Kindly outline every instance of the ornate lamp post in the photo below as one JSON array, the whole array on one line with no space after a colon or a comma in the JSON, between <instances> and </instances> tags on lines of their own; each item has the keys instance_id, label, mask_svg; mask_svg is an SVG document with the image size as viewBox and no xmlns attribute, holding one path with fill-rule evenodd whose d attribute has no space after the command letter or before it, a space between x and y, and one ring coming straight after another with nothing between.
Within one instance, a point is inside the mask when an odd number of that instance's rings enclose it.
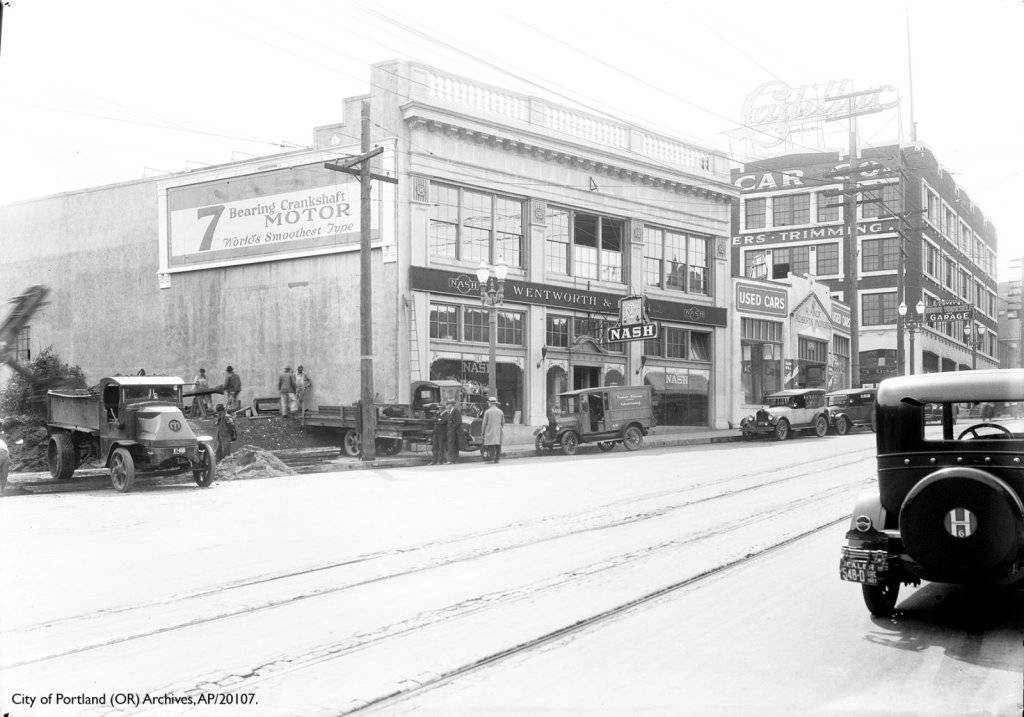
<instances>
[{"instance_id":1,"label":"ornate lamp post","mask_svg":"<svg viewBox=\"0 0 1024 717\"><path fill-rule=\"evenodd\" d=\"M925 306L923 300L919 300L915 306L916 316L908 316L908 308L905 302L901 301L897 309L901 320L909 335L910 346L909 371L911 375L915 373L915 335L918 329L923 325L923 321Z\"/></svg>"},{"instance_id":2,"label":"ornate lamp post","mask_svg":"<svg viewBox=\"0 0 1024 717\"><path fill-rule=\"evenodd\" d=\"M964 325L965 341L970 345L972 353L972 370L977 370L977 351L987 330L986 326L973 320L973 308L970 322Z\"/></svg>"},{"instance_id":3,"label":"ornate lamp post","mask_svg":"<svg viewBox=\"0 0 1024 717\"><path fill-rule=\"evenodd\" d=\"M476 274L480 288L480 294L483 305L489 307L489 332L488 396L497 397L496 374L497 307L503 303L504 293L504 284L508 269L506 265L500 263L492 267L482 261L480 266L476 269Z\"/></svg>"}]
</instances>

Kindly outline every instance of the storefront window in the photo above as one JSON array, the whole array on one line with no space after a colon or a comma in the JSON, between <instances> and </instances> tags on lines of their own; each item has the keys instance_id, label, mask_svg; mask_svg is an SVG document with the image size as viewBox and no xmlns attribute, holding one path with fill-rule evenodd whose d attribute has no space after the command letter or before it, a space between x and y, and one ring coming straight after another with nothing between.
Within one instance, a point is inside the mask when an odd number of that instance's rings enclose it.
<instances>
[{"instance_id":1,"label":"storefront window","mask_svg":"<svg viewBox=\"0 0 1024 717\"><path fill-rule=\"evenodd\" d=\"M710 333L663 325L658 339L645 340L643 351L645 355L657 357L681 359L696 361L711 361L710 340Z\"/></svg>"},{"instance_id":2,"label":"storefront window","mask_svg":"<svg viewBox=\"0 0 1024 717\"><path fill-rule=\"evenodd\" d=\"M741 372L744 400L748 404L757 404L762 403L766 395L781 390L782 362L782 323L756 319L741 318Z\"/></svg>"},{"instance_id":3,"label":"storefront window","mask_svg":"<svg viewBox=\"0 0 1024 717\"><path fill-rule=\"evenodd\" d=\"M437 304L431 304L429 332L431 338L445 340L458 340L458 307L453 305Z\"/></svg>"},{"instance_id":4,"label":"storefront window","mask_svg":"<svg viewBox=\"0 0 1024 717\"><path fill-rule=\"evenodd\" d=\"M431 339L487 343L489 339L489 309L479 308L451 304L431 303L429 330ZM523 324L523 313L512 311L496 311L497 327L496 342L500 344L520 346L524 345Z\"/></svg>"},{"instance_id":5,"label":"storefront window","mask_svg":"<svg viewBox=\"0 0 1024 717\"><path fill-rule=\"evenodd\" d=\"M828 342L801 337L798 340L798 358L797 375L795 381L795 387L806 388L824 387L827 379L826 374L827 362Z\"/></svg>"},{"instance_id":6,"label":"storefront window","mask_svg":"<svg viewBox=\"0 0 1024 717\"><path fill-rule=\"evenodd\" d=\"M482 406L485 402L489 383L488 362L471 359L455 359L448 358L435 360L430 366L430 380L454 380L462 383L464 399L469 403ZM496 365L496 383L499 406L505 415L506 421L510 422L523 415L523 379L521 369L514 364L502 362L500 356Z\"/></svg>"},{"instance_id":7,"label":"storefront window","mask_svg":"<svg viewBox=\"0 0 1024 717\"><path fill-rule=\"evenodd\" d=\"M560 347L569 347L569 318L562 316L552 316L547 316L546 335L545 342L547 346Z\"/></svg>"},{"instance_id":8,"label":"storefront window","mask_svg":"<svg viewBox=\"0 0 1024 717\"><path fill-rule=\"evenodd\" d=\"M708 424L710 371L701 369L667 369L648 372L643 383L652 386L654 412L658 425L681 425L704 426Z\"/></svg>"}]
</instances>

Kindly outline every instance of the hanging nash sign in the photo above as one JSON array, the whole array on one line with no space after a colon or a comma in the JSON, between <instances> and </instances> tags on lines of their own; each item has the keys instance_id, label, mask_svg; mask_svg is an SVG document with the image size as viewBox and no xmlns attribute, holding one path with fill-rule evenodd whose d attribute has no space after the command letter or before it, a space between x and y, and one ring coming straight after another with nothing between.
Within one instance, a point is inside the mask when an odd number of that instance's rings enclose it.
<instances>
[{"instance_id":1,"label":"hanging nash sign","mask_svg":"<svg viewBox=\"0 0 1024 717\"><path fill-rule=\"evenodd\" d=\"M643 296L628 296L619 300L620 320L619 325L608 327L606 331L606 341L610 343L638 340L656 339L659 334L659 324L649 321L647 310L646 301Z\"/></svg>"}]
</instances>

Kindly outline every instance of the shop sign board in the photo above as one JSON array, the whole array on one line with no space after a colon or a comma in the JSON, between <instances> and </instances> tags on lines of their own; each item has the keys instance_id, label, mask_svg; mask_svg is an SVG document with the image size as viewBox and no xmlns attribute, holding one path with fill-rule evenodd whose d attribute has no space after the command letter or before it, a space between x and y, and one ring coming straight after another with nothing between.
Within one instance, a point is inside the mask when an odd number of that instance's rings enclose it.
<instances>
[{"instance_id":1,"label":"shop sign board","mask_svg":"<svg viewBox=\"0 0 1024 717\"><path fill-rule=\"evenodd\" d=\"M605 338L607 342L620 342L638 340L654 339L658 337L658 323L642 323L640 324L611 326L607 328Z\"/></svg>"},{"instance_id":2,"label":"shop sign board","mask_svg":"<svg viewBox=\"0 0 1024 717\"><path fill-rule=\"evenodd\" d=\"M788 313L788 292L784 289L762 286L738 281L736 285L736 307L737 311L759 313L785 317Z\"/></svg>"},{"instance_id":3,"label":"shop sign board","mask_svg":"<svg viewBox=\"0 0 1024 717\"><path fill-rule=\"evenodd\" d=\"M306 254L319 254L360 245L359 185L356 178L325 170L320 162L166 188L166 264L170 270L256 261ZM375 231L374 241L379 240L379 231Z\"/></svg>"},{"instance_id":4,"label":"shop sign board","mask_svg":"<svg viewBox=\"0 0 1024 717\"><path fill-rule=\"evenodd\" d=\"M615 314L620 301L626 296L584 289L506 279L504 297L506 303L533 304L610 315ZM480 297L479 285L475 276L464 273L418 266L411 266L410 271L410 285L411 289L457 296ZM649 299L646 304L651 319L675 321L711 326L727 326L727 311L724 307L699 305L687 302L683 302Z\"/></svg>"},{"instance_id":5,"label":"shop sign board","mask_svg":"<svg viewBox=\"0 0 1024 717\"><path fill-rule=\"evenodd\" d=\"M832 320L830 315L826 313L816 295L811 294L793 311L792 322L798 331L808 331L831 332L832 328Z\"/></svg>"},{"instance_id":6,"label":"shop sign board","mask_svg":"<svg viewBox=\"0 0 1024 717\"><path fill-rule=\"evenodd\" d=\"M831 305L831 316L834 327L844 331L849 332L852 325L850 308L846 306L837 304Z\"/></svg>"},{"instance_id":7,"label":"shop sign board","mask_svg":"<svg viewBox=\"0 0 1024 717\"><path fill-rule=\"evenodd\" d=\"M971 320L973 313L972 307L964 304L963 304L936 307L926 307L923 316L923 320L927 322L941 322L960 321Z\"/></svg>"},{"instance_id":8,"label":"shop sign board","mask_svg":"<svg viewBox=\"0 0 1024 717\"><path fill-rule=\"evenodd\" d=\"M732 237L732 247L742 247L761 246L796 242L841 239L846 236L846 226L841 224L834 225L807 227L799 229L740 234ZM897 231L896 223L890 221L859 222L856 229L858 236L865 236L892 233Z\"/></svg>"}]
</instances>

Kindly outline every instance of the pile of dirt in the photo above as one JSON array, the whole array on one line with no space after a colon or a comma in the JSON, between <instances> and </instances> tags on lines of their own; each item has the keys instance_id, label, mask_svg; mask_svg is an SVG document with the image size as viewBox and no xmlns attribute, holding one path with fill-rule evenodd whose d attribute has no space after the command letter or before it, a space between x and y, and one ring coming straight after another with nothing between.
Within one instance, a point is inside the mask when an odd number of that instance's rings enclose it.
<instances>
[{"instance_id":1,"label":"pile of dirt","mask_svg":"<svg viewBox=\"0 0 1024 717\"><path fill-rule=\"evenodd\" d=\"M253 445L243 445L221 461L217 467L218 480L233 480L255 478L267 478L285 475L293 475L297 473L271 453Z\"/></svg>"},{"instance_id":2,"label":"pile of dirt","mask_svg":"<svg viewBox=\"0 0 1024 717\"><path fill-rule=\"evenodd\" d=\"M342 440L341 431L309 426L303 427L300 418L275 416L263 416L251 418L239 415L235 420L237 435L236 444L250 444L270 451L285 449L327 447L340 447Z\"/></svg>"},{"instance_id":3,"label":"pile of dirt","mask_svg":"<svg viewBox=\"0 0 1024 717\"><path fill-rule=\"evenodd\" d=\"M44 422L38 419L26 416L16 416L0 420L0 426L4 431L4 440L8 446L11 455L10 472L47 470L47 442L48 436Z\"/></svg>"}]
</instances>

